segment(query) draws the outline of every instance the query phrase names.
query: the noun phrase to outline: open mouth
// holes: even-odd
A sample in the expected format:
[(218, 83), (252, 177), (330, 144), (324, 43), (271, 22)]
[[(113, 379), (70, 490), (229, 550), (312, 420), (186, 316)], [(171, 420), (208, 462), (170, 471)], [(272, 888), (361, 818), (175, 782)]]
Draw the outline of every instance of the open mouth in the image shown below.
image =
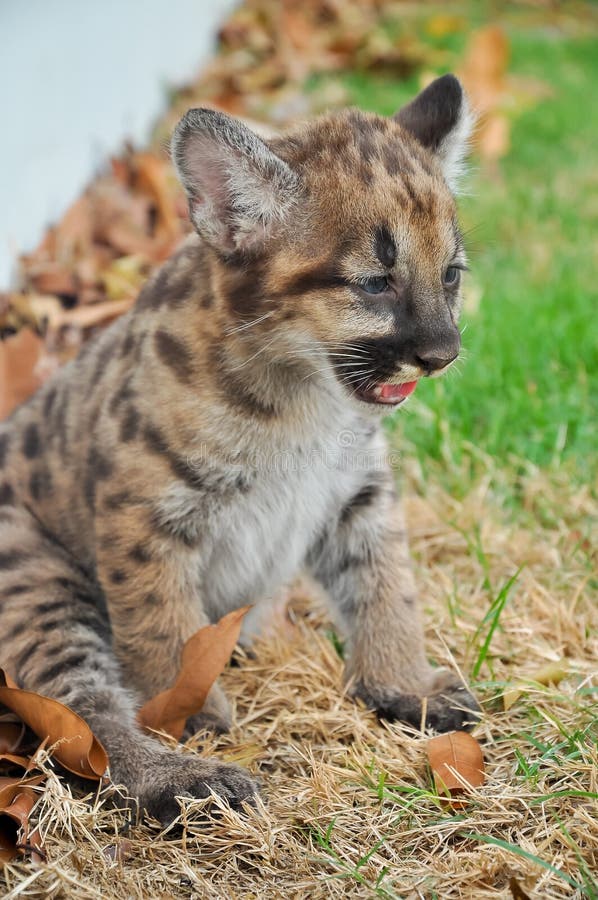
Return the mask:
[(417, 380), (398, 384), (382, 383), (361, 388), (355, 389), (355, 395), (361, 400), (365, 402), (374, 404), (397, 405), (403, 402), (406, 398), (412, 394), (417, 385)]

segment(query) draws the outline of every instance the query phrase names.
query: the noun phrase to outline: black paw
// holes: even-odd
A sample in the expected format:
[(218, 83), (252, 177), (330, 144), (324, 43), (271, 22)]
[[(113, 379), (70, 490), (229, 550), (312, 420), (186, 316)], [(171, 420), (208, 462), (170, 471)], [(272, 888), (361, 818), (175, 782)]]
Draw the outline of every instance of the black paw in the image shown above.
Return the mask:
[[(448, 732), (458, 730), (471, 730), (481, 718), (481, 709), (476, 699), (462, 683), (452, 673), (442, 670), (437, 673), (430, 691), (425, 698), (410, 694), (393, 693), (389, 691), (373, 692), (358, 692), (369, 706), (376, 710), (381, 718), (391, 721), (402, 721), (419, 730), (423, 724), (426, 729), (432, 729), (438, 732)], [(425, 721), (422, 720), (425, 706)]]
[(180, 804), (176, 797), (203, 799), (209, 797), (212, 791), (228, 803), (232, 809), (241, 810), (245, 802), (253, 803), (258, 790), (256, 782), (245, 770), (235, 765), (222, 763), (212, 760), (201, 759), (191, 755), (170, 753), (163, 756), (158, 766), (152, 766), (145, 772), (136, 792), (139, 799), (139, 809), (167, 826), (180, 814)]
[(481, 709), (479, 703), (461, 681), (452, 676), (446, 679), (446, 684), (439, 687), (426, 699), (426, 727), (439, 732), (448, 732), (458, 730), (470, 731), (481, 719)]

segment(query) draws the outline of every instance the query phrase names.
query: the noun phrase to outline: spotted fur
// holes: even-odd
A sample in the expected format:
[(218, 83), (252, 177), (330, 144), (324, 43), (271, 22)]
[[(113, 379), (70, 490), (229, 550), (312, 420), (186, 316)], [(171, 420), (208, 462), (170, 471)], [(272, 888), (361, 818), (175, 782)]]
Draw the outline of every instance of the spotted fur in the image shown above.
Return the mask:
[[(456, 677), (432, 668), (426, 659), (402, 516), (379, 422), (387, 407), (372, 401), (380, 384), (392, 386), (443, 371), (459, 351), (459, 286), (447, 278), (466, 264), (451, 188), (469, 116), (462, 90), (454, 77), (445, 75), (392, 120), (354, 110), (331, 114), (266, 142), (231, 117), (209, 110), (190, 110), (175, 131), (172, 152), (198, 233), (145, 285), (134, 308), (100, 336), (0, 427), (0, 662), (21, 685), (61, 699), (87, 718), (108, 749), (113, 780), (124, 783), (148, 811), (167, 821), (176, 813), (175, 795), (203, 796), (211, 787), (237, 805), (254, 793), (254, 783), (243, 770), (168, 750), (138, 731), (134, 714), (142, 700), (173, 683), (184, 642), (196, 629), (248, 601), (257, 605), (243, 635), (248, 640), (270, 597), (306, 566), (326, 587), (335, 617), (348, 638), (347, 680), (352, 691), (384, 715), (419, 725), (426, 696), (428, 724), (443, 730), (465, 726), (478, 706)], [(226, 729), (230, 717), (225, 697), (216, 685), (199, 722)]]

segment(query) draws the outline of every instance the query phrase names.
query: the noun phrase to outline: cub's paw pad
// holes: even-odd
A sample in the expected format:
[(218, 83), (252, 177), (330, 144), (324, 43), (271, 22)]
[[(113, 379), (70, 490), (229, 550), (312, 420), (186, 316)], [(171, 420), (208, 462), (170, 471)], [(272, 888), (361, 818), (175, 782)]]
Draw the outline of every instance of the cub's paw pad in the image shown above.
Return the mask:
[(180, 814), (180, 804), (176, 797), (204, 799), (214, 793), (227, 802), (232, 809), (241, 811), (244, 802), (253, 803), (258, 792), (257, 783), (246, 770), (234, 765), (173, 753), (164, 759), (159, 768), (153, 768), (145, 774), (144, 781), (139, 791), (139, 807), (152, 817), (158, 819), (164, 826), (169, 824)]

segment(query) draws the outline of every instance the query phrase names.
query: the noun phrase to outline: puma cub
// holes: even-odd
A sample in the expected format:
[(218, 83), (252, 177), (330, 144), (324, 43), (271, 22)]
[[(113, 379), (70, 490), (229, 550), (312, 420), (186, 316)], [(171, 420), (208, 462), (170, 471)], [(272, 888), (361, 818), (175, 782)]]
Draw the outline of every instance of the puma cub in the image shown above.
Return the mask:
[[(169, 749), (138, 729), (135, 712), (143, 700), (173, 683), (184, 643), (198, 628), (251, 601), (246, 639), (271, 595), (301, 570), (308, 569), (326, 588), (333, 613), (347, 640), (346, 674), (352, 692), (381, 714), (419, 726), (425, 697), (427, 726), (442, 731), (467, 727), (477, 716), (478, 704), (454, 674), (428, 664), (401, 508), (384, 452), (381, 417), (403, 403), (421, 377), (442, 374), (459, 355), (460, 276), (466, 264), (452, 193), (472, 121), (459, 81), (446, 74), (390, 119), (352, 109), (326, 115), (277, 138), (263, 140), (236, 119), (209, 109), (190, 109), (175, 130), (171, 150), (196, 232), (144, 287), (134, 308), (88, 346), (0, 427), (0, 664), (23, 686), (65, 702), (86, 719), (108, 750), (112, 780), (124, 784), (148, 812), (166, 822), (177, 814), (176, 795), (206, 796), (211, 788), (236, 806), (255, 792), (254, 780), (241, 768)], [(228, 702), (218, 685), (190, 727), (229, 725)]]

